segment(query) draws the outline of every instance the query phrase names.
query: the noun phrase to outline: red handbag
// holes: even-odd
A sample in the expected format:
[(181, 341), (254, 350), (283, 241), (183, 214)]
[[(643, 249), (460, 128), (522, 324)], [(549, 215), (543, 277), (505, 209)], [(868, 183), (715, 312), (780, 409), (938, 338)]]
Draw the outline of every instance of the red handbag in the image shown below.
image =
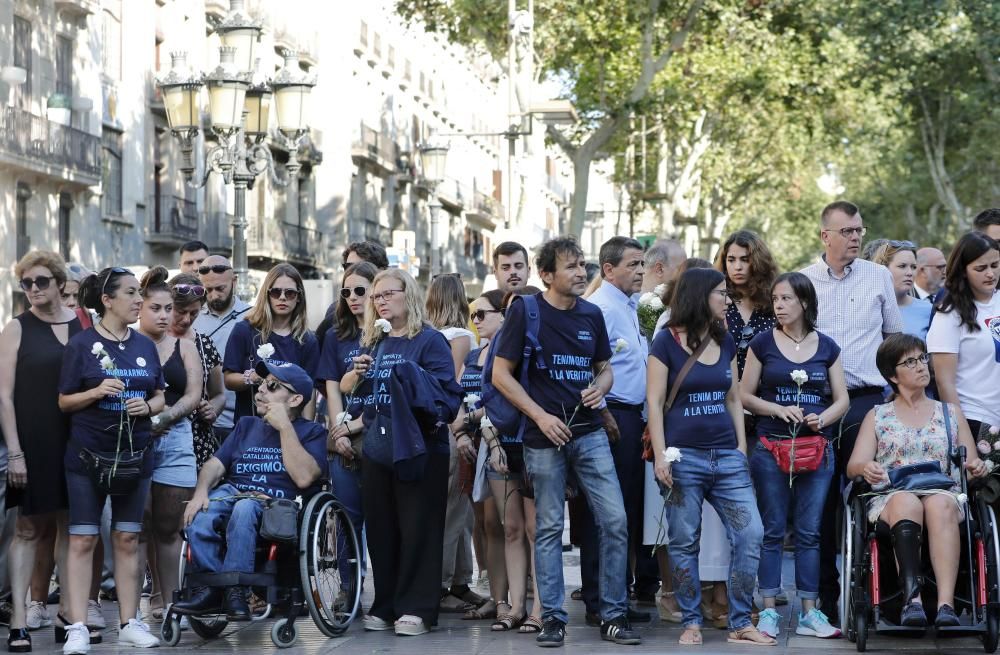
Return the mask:
[(822, 463), (828, 443), (827, 438), (816, 435), (792, 438), (771, 438), (764, 436), (760, 437), (760, 442), (773, 456), (780, 470), (784, 473), (800, 473), (816, 471)]

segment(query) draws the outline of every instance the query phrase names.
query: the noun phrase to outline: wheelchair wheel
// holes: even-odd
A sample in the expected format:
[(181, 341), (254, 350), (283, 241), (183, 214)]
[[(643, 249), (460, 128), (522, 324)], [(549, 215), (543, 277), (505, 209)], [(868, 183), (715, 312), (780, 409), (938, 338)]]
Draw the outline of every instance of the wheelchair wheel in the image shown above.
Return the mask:
[(353, 525), (344, 507), (332, 494), (324, 493), (312, 498), (304, 513), (299, 540), (299, 558), (302, 587), (308, 609), (317, 627), (328, 637), (340, 636), (346, 631), (359, 610), (361, 590), (361, 551)]
[(853, 605), (852, 600), (854, 555), (853, 548), (854, 543), (853, 534), (855, 527), (854, 518), (849, 506), (845, 506), (842, 529), (842, 546), (841, 551), (843, 555), (842, 564), (842, 592), (840, 596), (840, 614), (843, 630), (849, 641), (855, 642), (855, 631), (853, 623)]
[[(992, 508), (979, 497), (978, 501), (979, 513), (985, 520), (980, 522), (980, 527), (984, 536), (985, 544), (986, 563), (987, 603), (993, 603), (1000, 600), (998, 590), (1000, 571), (1000, 538), (998, 534), (997, 518)], [(995, 653), (1000, 643), (1000, 610), (988, 605), (985, 609), (985, 623), (986, 630), (983, 636), (983, 645), (985, 653)]]
[(180, 620), (175, 615), (161, 624), (160, 636), (165, 644), (172, 647), (179, 643), (181, 635)]
[(273, 625), (271, 631), (271, 638), (274, 644), (279, 648), (288, 648), (294, 645), (297, 640), (297, 628), (294, 623), (289, 623), (286, 618), (279, 618)]
[(220, 614), (216, 617), (200, 617), (188, 616), (189, 624), (196, 635), (205, 640), (211, 640), (216, 638), (222, 634), (228, 625), (225, 615)]
[(855, 644), (858, 652), (866, 652), (868, 629), (868, 616), (860, 614), (853, 618), (855, 623), (856, 640)]
[(986, 609), (986, 631), (983, 636), (984, 651), (987, 653), (995, 653), (1000, 642), (1000, 612), (993, 609)]

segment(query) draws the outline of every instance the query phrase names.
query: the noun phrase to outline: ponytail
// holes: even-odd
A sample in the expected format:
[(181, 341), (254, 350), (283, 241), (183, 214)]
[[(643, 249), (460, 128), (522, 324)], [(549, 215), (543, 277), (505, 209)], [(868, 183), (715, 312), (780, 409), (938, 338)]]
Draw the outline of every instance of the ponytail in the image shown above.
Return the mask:
[(102, 274), (91, 274), (81, 280), (78, 292), (78, 300), (81, 306), (96, 312), (98, 315), (103, 316), (105, 309), (101, 300), (101, 294), (102, 278), (106, 279), (108, 275)]

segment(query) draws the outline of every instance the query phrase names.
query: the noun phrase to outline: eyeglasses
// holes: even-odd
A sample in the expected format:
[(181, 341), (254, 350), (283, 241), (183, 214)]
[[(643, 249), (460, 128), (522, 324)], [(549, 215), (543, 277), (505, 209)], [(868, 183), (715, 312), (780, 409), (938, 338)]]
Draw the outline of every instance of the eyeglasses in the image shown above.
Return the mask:
[(936, 269), (941, 272), (945, 272), (948, 265), (944, 264), (939, 264), (941, 265), (925, 265), (922, 267), (927, 268), (932, 268)]
[(277, 380), (268, 380), (263, 383), (268, 392), (272, 393), (276, 391), (280, 388), (284, 388), (291, 393), (297, 393), (294, 389), (283, 383)]
[(926, 352), (916, 357), (908, 358), (896, 364), (897, 367), (902, 366), (912, 369), (916, 367), (918, 363), (926, 364), (930, 361), (930, 357)]
[(296, 289), (288, 289), (273, 287), (268, 292), (269, 297), (274, 300), (278, 300), (283, 298), (292, 301), (297, 300), (300, 292)]
[(192, 295), (199, 298), (204, 296), (206, 292), (205, 287), (201, 285), (181, 284), (176, 284), (172, 289), (173, 294), (179, 296), (185, 296)]
[(844, 239), (849, 239), (854, 235), (862, 237), (866, 234), (867, 228), (862, 226), (862, 227), (836, 229), (825, 229), (822, 231), (831, 232), (838, 232)]
[(480, 309), (471, 312), (470, 316), (471, 320), (477, 321), (481, 321), (485, 320), (486, 316), (493, 313), (502, 314), (503, 312), (499, 310), (487, 310)]
[(390, 289), (378, 294), (373, 294), (371, 297), (373, 302), (377, 303), (383, 300), (387, 302), (397, 293), (403, 293), (405, 289)]
[(730, 298), (731, 294), (729, 290), (727, 289), (714, 289), (710, 292), (712, 293), (716, 293), (720, 294), (724, 297), (726, 298)]
[(214, 265), (206, 265), (200, 266), (198, 270), (199, 274), (205, 275), (211, 272), (212, 273), (220, 274), (233, 269), (230, 265), (222, 264), (218, 264)]
[(30, 291), (33, 285), (40, 290), (44, 290), (48, 289), (54, 277), (50, 276), (38, 276), (35, 278), (22, 278), (20, 281), (20, 287), (25, 291)]
[(102, 297), (105, 293), (107, 285), (113, 275), (134, 275), (131, 271), (127, 269), (119, 267), (113, 267), (109, 269), (101, 290)]
[(340, 294), (343, 299), (350, 299), (352, 291), (356, 297), (360, 298), (365, 296), (367, 292), (367, 287), (358, 286), (351, 288), (345, 287), (340, 290)]
[(741, 338), (738, 344), (738, 350), (745, 350), (748, 346), (750, 341), (754, 335), (754, 329), (749, 325), (745, 325), (740, 334)]

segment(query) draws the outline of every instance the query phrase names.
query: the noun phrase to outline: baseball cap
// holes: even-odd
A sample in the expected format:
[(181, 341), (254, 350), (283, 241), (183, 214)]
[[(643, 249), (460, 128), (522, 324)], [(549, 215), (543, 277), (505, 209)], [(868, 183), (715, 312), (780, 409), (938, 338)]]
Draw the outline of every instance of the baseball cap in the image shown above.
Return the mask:
[(272, 375), (280, 381), (292, 387), (296, 392), (304, 397), (306, 403), (310, 399), (314, 385), (312, 378), (300, 367), (292, 363), (284, 362), (279, 364), (260, 360), (255, 367), (255, 372), (262, 378)]

